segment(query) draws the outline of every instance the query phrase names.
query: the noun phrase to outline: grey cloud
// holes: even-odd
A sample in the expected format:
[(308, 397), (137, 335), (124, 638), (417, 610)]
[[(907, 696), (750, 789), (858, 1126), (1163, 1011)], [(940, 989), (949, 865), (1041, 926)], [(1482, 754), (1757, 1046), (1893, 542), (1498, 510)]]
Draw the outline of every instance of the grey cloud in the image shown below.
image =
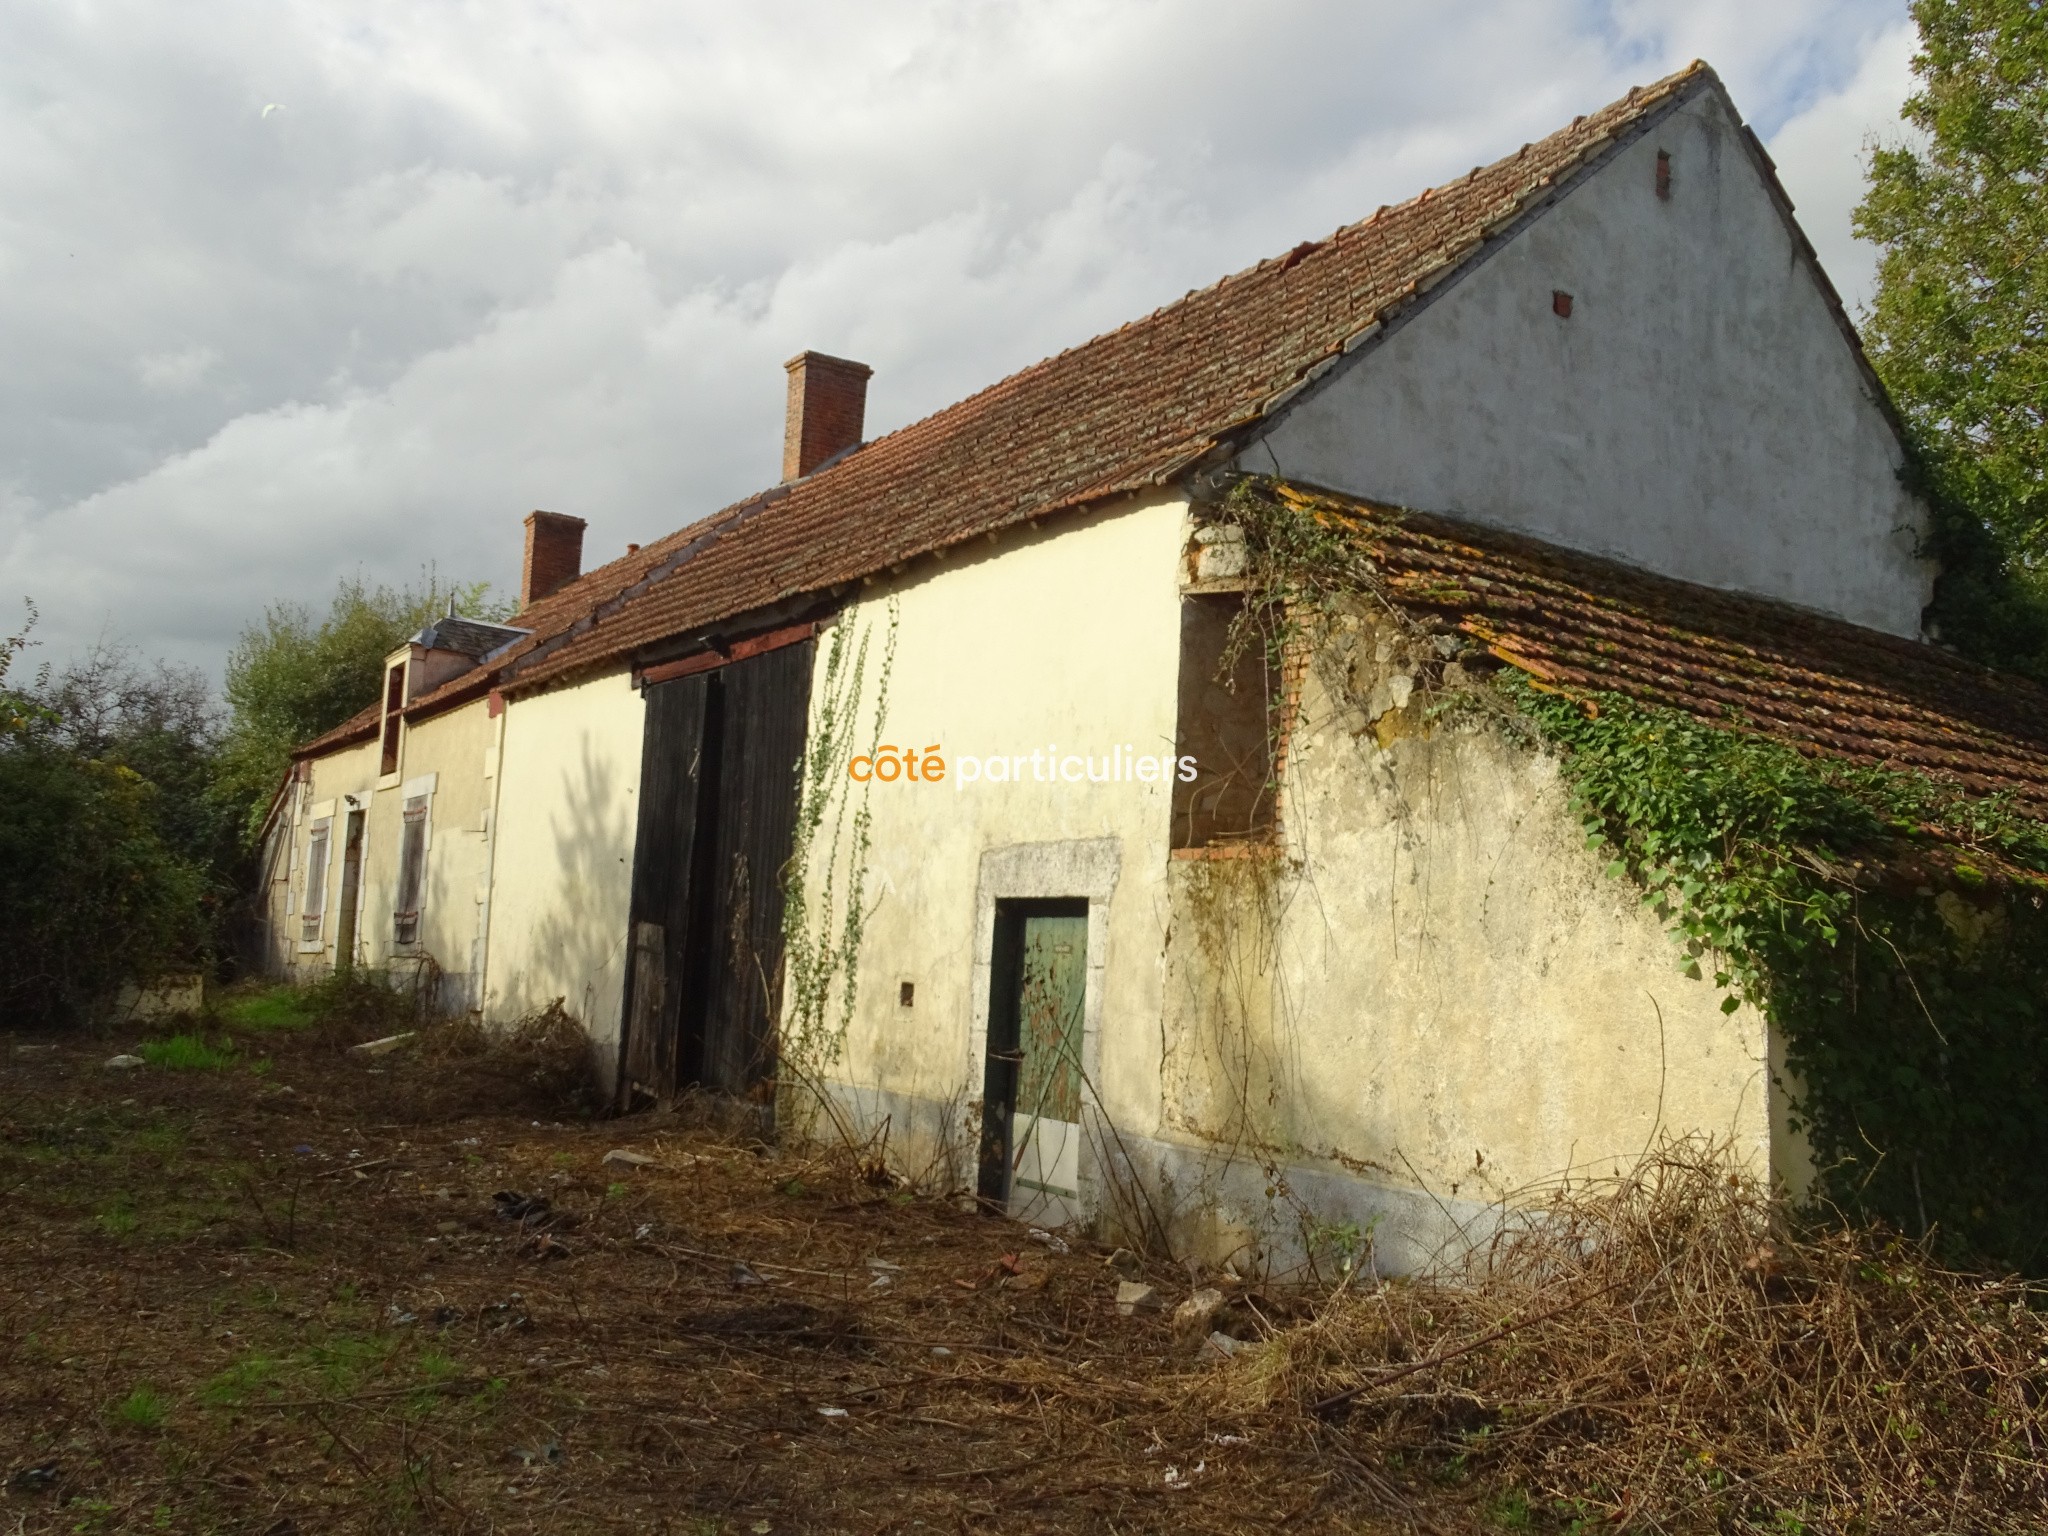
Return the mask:
[(1704, 51), (1760, 125), (1793, 121), (1816, 180), (1853, 185), (1855, 143), (1829, 144), (1898, 6), (1740, 1), (1719, 7), (1506, 0), (1418, 8), (1299, 0), (1271, 5), (1112, 3), (554, 7), (353, 9), (244, 0), (191, 13), (119, 1), (90, 9), (34, 1), (12, 8), (0, 83), (0, 347), (17, 365), (0, 373), (0, 601), (28, 591), (42, 602), (52, 654), (112, 625), (147, 650), (214, 668), (233, 634), (269, 600), (322, 598), (339, 569), (402, 580), (424, 565), (506, 581), (516, 572), (519, 517), (536, 505), (588, 516), (594, 558), (665, 532), (774, 477), (784, 358), (804, 345), (852, 353), (876, 365), (870, 430), (886, 430), (1234, 269), (1459, 173)]

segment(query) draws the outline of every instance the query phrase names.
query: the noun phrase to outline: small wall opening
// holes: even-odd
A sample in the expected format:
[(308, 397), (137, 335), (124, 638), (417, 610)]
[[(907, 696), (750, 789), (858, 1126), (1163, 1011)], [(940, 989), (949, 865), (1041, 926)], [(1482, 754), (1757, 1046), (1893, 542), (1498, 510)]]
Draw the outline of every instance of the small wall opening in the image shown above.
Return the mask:
[(1231, 656), (1231, 633), (1246, 604), (1242, 593), (1188, 595), (1182, 603), (1176, 755), (1181, 767), (1173, 781), (1171, 846), (1178, 851), (1257, 841), (1270, 837), (1277, 823), (1277, 787), (1274, 774), (1274, 727), (1283, 693), (1280, 674), (1257, 635)]

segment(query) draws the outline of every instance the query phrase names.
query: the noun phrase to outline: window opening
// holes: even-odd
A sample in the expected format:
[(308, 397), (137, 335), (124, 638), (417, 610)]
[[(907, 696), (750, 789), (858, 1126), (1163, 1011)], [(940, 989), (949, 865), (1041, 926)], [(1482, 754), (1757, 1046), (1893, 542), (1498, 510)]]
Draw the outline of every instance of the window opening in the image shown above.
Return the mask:
[(399, 736), (401, 725), (401, 712), (404, 701), (404, 665), (390, 667), (387, 677), (384, 714), (382, 729), (380, 773), (388, 775), (399, 771)]
[(1257, 634), (1241, 648), (1226, 676), (1222, 671), (1233, 626), (1245, 606), (1242, 593), (1190, 595), (1182, 601), (1176, 764), (1194, 760), (1192, 780), (1176, 770), (1172, 785), (1172, 848), (1193, 849), (1269, 836), (1276, 823), (1277, 796), (1273, 779), (1274, 726), (1281, 695), (1281, 680)]

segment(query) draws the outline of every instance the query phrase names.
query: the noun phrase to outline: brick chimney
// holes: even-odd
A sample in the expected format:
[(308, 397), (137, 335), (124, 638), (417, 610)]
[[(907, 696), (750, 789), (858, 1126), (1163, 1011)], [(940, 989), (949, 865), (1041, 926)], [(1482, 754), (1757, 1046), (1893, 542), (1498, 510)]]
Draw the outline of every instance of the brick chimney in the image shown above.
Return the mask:
[(789, 376), (782, 478), (785, 483), (809, 474), (824, 462), (862, 442), (866, 387), (873, 370), (864, 364), (807, 350), (785, 364)]
[(537, 510), (527, 516), (524, 560), (520, 592), (520, 606), (523, 611), (579, 577), (585, 520), (577, 517)]

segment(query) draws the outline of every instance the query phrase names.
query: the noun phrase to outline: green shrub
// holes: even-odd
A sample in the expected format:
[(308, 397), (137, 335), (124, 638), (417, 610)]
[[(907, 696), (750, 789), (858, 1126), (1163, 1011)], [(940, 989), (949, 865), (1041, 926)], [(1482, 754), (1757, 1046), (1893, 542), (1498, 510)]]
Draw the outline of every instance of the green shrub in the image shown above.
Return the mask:
[(316, 1023), (319, 1036), (336, 1045), (351, 1044), (416, 1028), (423, 1011), (418, 998), (402, 977), (359, 965), (348, 970), (335, 970), (301, 994), (302, 1004)]
[(148, 981), (197, 957), (205, 949), (207, 879), (202, 869), (172, 853), (160, 834), (155, 813), (156, 788), (131, 769), (74, 755), (52, 744), (19, 736), (0, 740), (0, 939), (8, 960), (0, 970), (0, 1015), (29, 1024), (83, 1022), (108, 1003), (123, 981)]

